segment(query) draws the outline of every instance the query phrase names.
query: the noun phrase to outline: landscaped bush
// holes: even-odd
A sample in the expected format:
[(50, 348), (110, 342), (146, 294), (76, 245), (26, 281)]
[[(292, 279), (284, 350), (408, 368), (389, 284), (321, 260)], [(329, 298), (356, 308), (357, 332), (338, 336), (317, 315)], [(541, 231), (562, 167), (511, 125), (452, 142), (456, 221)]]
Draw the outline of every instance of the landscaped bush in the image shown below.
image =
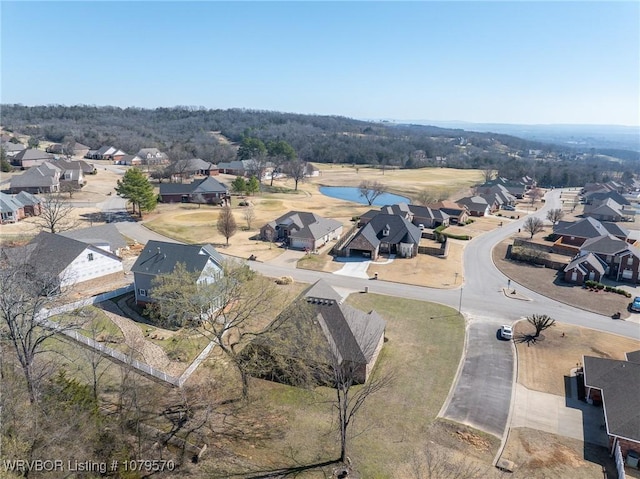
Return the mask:
[(511, 259), (528, 263), (533, 264), (544, 264), (544, 260), (548, 259), (549, 255), (548, 253), (534, 248), (518, 246), (513, 246), (511, 249)]
[(601, 291), (610, 292), (622, 295), (628, 298), (632, 296), (632, 294), (621, 288), (616, 288), (612, 286), (605, 285), (601, 283), (591, 280), (586, 280), (584, 283), (585, 288)]
[(278, 278), (275, 280), (276, 284), (281, 285), (288, 285), (293, 283), (294, 281), (292, 277), (288, 276), (285, 276)]

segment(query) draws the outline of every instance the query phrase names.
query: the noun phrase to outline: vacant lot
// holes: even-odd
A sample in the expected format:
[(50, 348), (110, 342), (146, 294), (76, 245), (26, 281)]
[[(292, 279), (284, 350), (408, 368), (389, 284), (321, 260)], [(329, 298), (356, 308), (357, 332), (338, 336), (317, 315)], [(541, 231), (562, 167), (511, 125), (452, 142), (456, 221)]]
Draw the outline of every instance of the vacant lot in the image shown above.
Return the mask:
[(536, 267), (528, 264), (505, 259), (508, 244), (513, 240), (506, 240), (493, 248), (493, 260), (498, 269), (514, 281), (529, 289), (556, 300), (578, 308), (609, 316), (616, 312), (620, 312), (623, 319), (629, 317), (628, 307), (630, 299), (618, 294), (603, 291), (593, 292), (576, 285), (572, 285), (558, 279), (556, 270)]

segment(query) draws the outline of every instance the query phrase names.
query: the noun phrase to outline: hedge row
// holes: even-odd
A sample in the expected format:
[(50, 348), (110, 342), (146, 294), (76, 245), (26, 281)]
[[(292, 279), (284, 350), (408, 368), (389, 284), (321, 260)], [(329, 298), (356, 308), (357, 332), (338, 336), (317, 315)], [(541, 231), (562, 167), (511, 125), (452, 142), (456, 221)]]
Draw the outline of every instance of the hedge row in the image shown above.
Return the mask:
[(623, 295), (628, 298), (632, 296), (631, 294), (623, 289), (605, 285), (596, 281), (590, 280), (584, 282), (585, 287), (599, 290), (603, 290), (607, 292), (612, 292), (618, 294)]

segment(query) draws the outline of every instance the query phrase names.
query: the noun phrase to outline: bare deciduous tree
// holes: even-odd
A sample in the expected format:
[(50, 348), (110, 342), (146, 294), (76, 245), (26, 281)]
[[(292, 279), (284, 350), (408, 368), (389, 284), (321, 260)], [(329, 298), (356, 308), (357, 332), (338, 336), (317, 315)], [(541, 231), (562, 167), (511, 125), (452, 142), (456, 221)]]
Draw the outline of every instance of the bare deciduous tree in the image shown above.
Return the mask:
[(226, 241), (227, 247), (229, 243), (229, 238), (233, 236), (237, 231), (237, 226), (233, 212), (230, 205), (225, 204), (220, 212), (216, 226), (219, 233), (225, 237)]
[(414, 453), (407, 467), (409, 477), (416, 479), (483, 479), (489, 475), (487, 468), (461, 458), (457, 460), (452, 458), (452, 454), (434, 448), (439, 447), (434, 444), (419, 453)]
[(74, 211), (73, 206), (65, 201), (60, 193), (45, 194), (41, 206), (41, 213), (37, 218), (37, 222), (42, 228), (47, 230), (52, 233), (56, 233), (72, 229), (76, 226), (76, 222), (73, 217)]
[(531, 188), (527, 194), (528, 198), (529, 197), (531, 205), (533, 206), (539, 199), (543, 197), (543, 193), (541, 189), (536, 187), (533, 188), (532, 189)]
[(495, 169), (492, 167), (487, 167), (482, 170), (484, 181), (486, 183), (490, 182), (493, 178), (495, 173)]
[(530, 238), (533, 238), (534, 235), (544, 230), (544, 224), (541, 219), (536, 217), (530, 216), (524, 221), (523, 226), (524, 231), (530, 233)]
[(285, 172), (294, 180), (295, 186), (295, 190), (297, 191), (299, 182), (304, 181), (308, 166), (307, 162), (302, 161), (298, 159), (295, 159), (288, 162), (285, 167)]
[(548, 211), (547, 215), (547, 219), (552, 222), (554, 226), (560, 221), (561, 221), (564, 216), (564, 212), (560, 209), (553, 209)]
[(61, 183), (60, 188), (60, 192), (63, 193), (68, 193), (70, 199), (72, 198), (74, 193), (78, 191), (80, 191), (81, 187), (76, 183), (70, 182), (64, 182), (66, 183)]
[(247, 229), (251, 229), (253, 221), (255, 220), (255, 211), (253, 207), (254, 206), (248, 205), (250, 206), (245, 207), (243, 211), (243, 216), (245, 220), (247, 225)]
[(387, 191), (384, 185), (376, 181), (363, 180), (360, 184), (359, 187), (360, 196), (364, 197), (367, 201), (369, 205), (372, 205), (375, 200), (381, 195)]
[(534, 326), (535, 330), (534, 338), (538, 338), (540, 336), (541, 332), (555, 325), (555, 320), (547, 315), (542, 315), (534, 314), (526, 318), (529, 323)]
[(416, 196), (416, 202), (421, 205), (425, 206), (429, 204), (444, 200), (449, 196), (446, 191), (438, 189), (432, 189), (428, 190), (426, 189), (418, 192)]

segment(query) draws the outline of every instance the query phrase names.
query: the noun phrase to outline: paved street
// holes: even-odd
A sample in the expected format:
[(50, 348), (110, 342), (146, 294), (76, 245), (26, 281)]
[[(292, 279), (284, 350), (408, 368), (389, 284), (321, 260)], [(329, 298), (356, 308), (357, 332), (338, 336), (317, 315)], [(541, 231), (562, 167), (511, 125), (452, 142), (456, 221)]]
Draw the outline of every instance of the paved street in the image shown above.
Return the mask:
[[(511, 283), (523, 295), (532, 301), (518, 301), (504, 295), (503, 290), (508, 280), (494, 265), (491, 256), (493, 246), (522, 227), (524, 217), (518, 221), (506, 222), (503, 227), (479, 236), (467, 245), (464, 257), (465, 283), (460, 289), (442, 290), (367, 279), (357, 265), (350, 274), (348, 268), (338, 274), (296, 269), (293, 252), (269, 263), (250, 262), (251, 267), (261, 273), (271, 277), (290, 276), (297, 281), (311, 283), (322, 278), (343, 292), (364, 291), (366, 286), (373, 293), (440, 303), (462, 310), (468, 320), (466, 348), (459, 375), (442, 412), (443, 416), (501, 437), (506, 429), (514, 384), (513, 370), (514, 358), (511, 342), (498, 341), (496, 334), (500, 324), (508, 324), (534, 313), (545, 313), (562, 322), (640, 339), (640, 327), (633, 322), (616, 321), (604, 316), (574, 308), (543, 296), (520, 285)], [(143, 244), (152, 239), (172, 241), (154, 233), (135, 222), (117, 222), (117, 227), (125, 235)], [(560, 190), (553, 190), (546, 194), (545, 207), (533, 214), (544, 219), (548, 209), (560, 207)], [(110, 211), (124, 210), (124, 200), (119, 206), (115, 197), (103, 205)]]

